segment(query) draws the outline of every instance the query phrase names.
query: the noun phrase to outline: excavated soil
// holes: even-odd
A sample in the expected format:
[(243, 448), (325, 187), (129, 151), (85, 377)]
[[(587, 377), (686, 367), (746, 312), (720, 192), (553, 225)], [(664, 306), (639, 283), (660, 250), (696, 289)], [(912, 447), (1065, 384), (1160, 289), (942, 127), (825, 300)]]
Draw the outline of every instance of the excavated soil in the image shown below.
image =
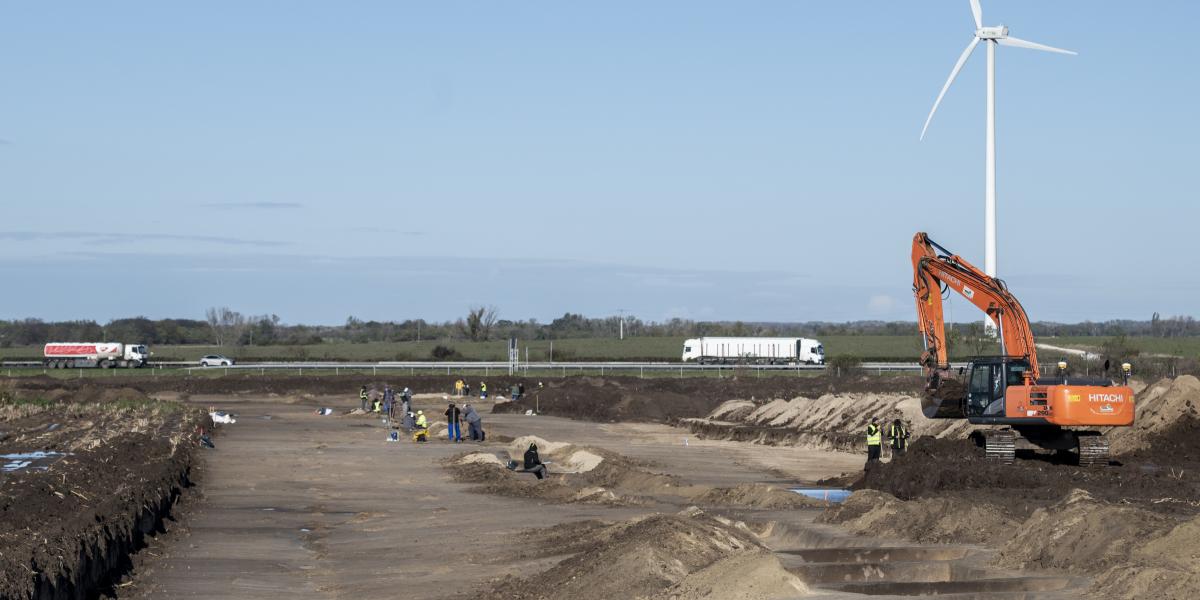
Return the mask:
[[(670, 497), (703, 506), (772, 509), (791, 509), (809, 507), (823, 507), (827, 504), (791, 492), (785, 487), (756, 483), (725, 487), (693, 485), (675, 476), (656, 472), (653, 464), (636, 460), (608, 450), (548, 441), (534, 436), (523, 436), (510, 443), (503, 450), (459, 454), (444, 461), (443, 465), (457, 482), (479, 484), (471, 491), (557, 503), (579, 503), (630, 506), (652, 503), (650, 497)], [(549, 475), (540, 481), (532, 474), (506, 468), (506, 462), (514, 459), (520, 467), (523, 449), (531, 442), (538, 445), (542, 460), (548, 465)]]
[(511, 576), (492, 582), (471, 596), (511, 600), (536, 600), (566, 598), (581, 600), (607, 600), (613, 598), (634, 598), (683, 600), (710, 598), (737, 600), (794, 598), (807, 592), (803, 582), (785, 570), (777, 558), (740, 524), (717, 518), (693, 508), (674, 515), (655, 515), (607, 525), (592, 521), (568, 525), (548, 531), (518, 534), (518, 542), (535, 556), (570, 555), (548, 570), (525, 578)]
[(732, 399), (759, 400), (853, 392), (896, 393), (914, 393), (920, 386), (910, 377), (877, 376), (854, 378), (840, 378), (824, 376), (769, 376), (738, 375), (726, 378), (687, 378), (683, 379), (615, 377), (576, 377), (544, 381), (545, 387), (541, 389), (527, 389), (526, 397), (518, 401), (498, 404), (493, 412), (509, 413), (535, 410), (542, 414), (585, 420), (606, 422), (625, 421), (646, 421), (669, 422), (685, 418), (703, 417), (723, 403)]
[[(134, 390), (78, 385), (69, 390), (39, 389), (32, 394), (28, 388), (6, 385), (0, 392), (0, 455), (46, 452), (51, 457), (0, 473), (0, 599), (88, 598), (116, 583), (130, 566), (130, 554), (142, 546), (145, 536), (155, 534), (182, 490), (189, 486), (195, 447), (194, 428), (210, 423), (202, 413), (155, 401)], [(19, 465), (24, 461), (5, 459), (7, 465)]]
[[(966, 492), (981, 491), (994, 498), (1004, 498), (1008, 504), (1029, 505), (1056, 501), (1073, 489), (1084, 489), (1097, 498), (1116, 503), (1135, 505), (1162, 512), (1191, 511), (1186, 505), (1158, 501), (1164, 498), (1200, 498), (1200, 477), (1175, 477), (1178, 472), (1193, 473), (1200, 438), (1193, 438), (1187, 453), (1171, 457), (1168, 463), (1151, 463), (1139, 460), (1129, 460), (1098, 468), (1081, 468), (1072, 464), (1057, 464), (1051, 460), (1019, 459), (1010, 466), (986, 460), (981, 449), (961, 440), (944, 440), (921, 438), (913, 442), (909, 452), (890, 461), (870, 466), (852, 488), (881, 490), (904, 500), (932, 497), (948, 492)], [(1167, 460), (1167, 455), (1157, 454), (1159, 460)], [(1180, 424), (1191, 429), (1196, 424)]]
[(1200, 454), (1200, 381), (1190, 376), (1160, 381), (1139, 393), (1136, 425), (1107, 432), (1117, 456), (1108, 467), (1083, 468), (1046, 456), (1026, 457), (1009, 466), (986, 461), (981, 450), (961, 440), (925, 438), (914, 440), (907, 454), (870, 466), (852, 486), (856, 491), (847, 502), (826, 512), (821, 519), (867, 534), (890, 536), (925, 542), (976, 542), (998, 548), (1000, 565), (1020, 569), (1053, 569), (1094, 577), (1092, 594), (1100, 598), (1187, 598), (1200, 588)]

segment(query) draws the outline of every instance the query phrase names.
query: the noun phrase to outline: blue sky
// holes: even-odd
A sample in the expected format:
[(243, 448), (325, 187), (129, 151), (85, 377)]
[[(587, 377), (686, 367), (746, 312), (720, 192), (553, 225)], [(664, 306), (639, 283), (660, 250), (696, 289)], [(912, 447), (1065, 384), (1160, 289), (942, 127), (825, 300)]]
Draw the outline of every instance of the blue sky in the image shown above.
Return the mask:
[[(924, 143), (917, 137), (933, 99), (974, 29), (967, 2), (384, 2), (34, 3), (0, 0), (0, 275), (0, 318), (200, 317), (209, 305), (279, 315), (287, 322), (339, 323), (348, 317), (454, 319), (471, 304), (495, 304), (503, 317), (550, 319), (567, 311), (606, 316), (621, 307), (644, 319), (803, 320), (912, 319), (909, 243), (917, 230), (982, 264), (984, 57), (980, 48), (944, 101)], [(1191, 266), (1200, 214), (1192, 182), (1200, 136), (1193, 31), (1200, 5), (1183, 1), (1138, 4), (1082, 1), (984, 0), (985, 22), (1008, 24), (1014, 36), (1076, 50), (1076, 58), (1004, 47), (998, 51), (1000, 271), (1034, 319), (1065, 321), (1197, 313), (1200, 271)], [(956, 320), (973, 319), (965, 302), (958, 302)]]

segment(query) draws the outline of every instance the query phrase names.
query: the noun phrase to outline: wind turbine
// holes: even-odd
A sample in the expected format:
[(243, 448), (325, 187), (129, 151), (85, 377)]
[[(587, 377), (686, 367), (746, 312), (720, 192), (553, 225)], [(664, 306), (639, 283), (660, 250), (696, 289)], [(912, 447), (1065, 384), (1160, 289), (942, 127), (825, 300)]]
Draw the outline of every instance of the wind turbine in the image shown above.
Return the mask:
[[(1003, 25), (988, 27), (983, 26), (982, 12), (979, 0), (969, 0), (976, 28), (971, 41), (959, 58), (937, 98), (922, 129), (920, 140), (924, 138), (933, 117), (945, 94), (980, 41), (987, 42), (986, 150), (985, 185), (985, 272), (992, 277), (996, 277), (996, 167), (995, 124), (995, 53), (997, 45), (1001, 45), (1073, 55), (1078, 53), (1009, 36), (1009, 28)], [(989, 329), (995, 329), (989, 317)]]

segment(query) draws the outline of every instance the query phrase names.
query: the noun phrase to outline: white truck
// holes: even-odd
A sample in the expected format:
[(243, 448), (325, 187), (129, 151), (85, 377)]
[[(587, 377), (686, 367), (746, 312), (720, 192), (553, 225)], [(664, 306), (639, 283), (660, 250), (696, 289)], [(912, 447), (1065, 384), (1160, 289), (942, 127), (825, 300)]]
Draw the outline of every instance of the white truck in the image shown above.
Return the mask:
[(704, 337), (685, 340), (682, 357), (682, 361), (695, 361), (701, 363), (729, 363), (808, 364), (819, 365), (824, 364), (824, 348), (818, 340), (805, 338), (761, 337)]
[(140, 344), (72, 342), (48, 343), (44, 346), (44, 365), (49, 368), (110, 368), (114, 367), (133, 368), (144, 366), (148, 360), (150, 355), (145, 345)]

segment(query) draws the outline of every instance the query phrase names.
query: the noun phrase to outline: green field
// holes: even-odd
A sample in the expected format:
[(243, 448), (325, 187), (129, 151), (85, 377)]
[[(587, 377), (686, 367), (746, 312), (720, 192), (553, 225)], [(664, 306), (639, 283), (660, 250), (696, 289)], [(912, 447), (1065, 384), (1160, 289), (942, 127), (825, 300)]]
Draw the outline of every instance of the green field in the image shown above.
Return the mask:
[[(1163, 338), (1155, 337), (1126, 337), (1126, 343), (1145, 355), (1167, 355), (1191, 358), (1195, 358), (1200, 355), (1200, 337)], [(1096, 336), (1094, 337), (1048, 337), (1038, 338), (1037, 342), (1058, 346), (1098, 352), (1105, 343), (1113, 337), (1109, 336)]]

